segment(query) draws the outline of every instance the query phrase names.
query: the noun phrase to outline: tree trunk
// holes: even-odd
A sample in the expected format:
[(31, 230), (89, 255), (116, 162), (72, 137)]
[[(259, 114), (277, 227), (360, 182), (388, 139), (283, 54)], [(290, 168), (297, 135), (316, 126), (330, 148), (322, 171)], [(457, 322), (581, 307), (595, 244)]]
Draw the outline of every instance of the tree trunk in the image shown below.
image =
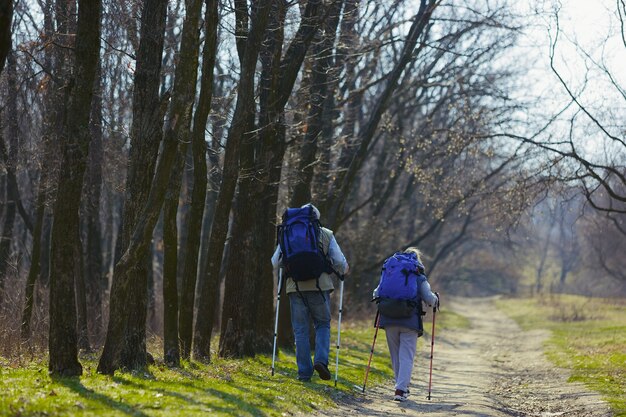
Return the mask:
[(17, 118), (12, 116), (17, 114), (17, 106), (16, 65), (13, 54), (9, 54), (7, 72), (7, 109), (6, 114), (12, 115), (8, 120), (8, 146), (6, 146), (2, 135), (3, 129), (1, 120), (2, 114), (0, 114), (0, 152), (1, 160), (6, 170), (6, 200), (3, 226), (2, 227), (0, 237), (0, 310), (2, 307), (4, 299), (6, 274), (7, 268), (10, 264), (11, 250), (15, 220), (19, 195), (17, 187), (16, 170), (16, 166), (18, 159), (18, 131)]
[(80, 250), (80, 256), (76, 258), (75, 273), (76, 312), (77, 314), (77, 328), (78, 336), (77, 343), (78, 349), (84, 352), (90, 352), (91, 350), (88, 334), (87, 311), (87, 298), (85, 276), (83, 264), (84, 259), (83, 255), (82, 244), (79, 231), (79, 242), (77, 246)]
[[(36, 204), (36, 213), (35, 226), (33, 234), (33, 243), (31, 251), (31, 263), (26, 283), (24, 301), (24, 306), (22, 311), (21, 328), (21, 337), (24, 341), (30, 337), (30, 326), (34, 302), (34, 293), (35, 285), (41, 269), (42, 239), (42, 235), (44, 220), (46, 192), (43, 183), (46, 179), (44, 177), (44, 172), (42, 169)], [(44, 163), (44, 171), (46, 167)]]
[[(219, 188), (221, 183), (222, 167), (220, 166), (219, 149), (221, 145), (221, 141), (225, 127), (224, 119), (215, 117), (211, 120), (213, 133), (210, 146), (208, 150), (209, 168), (208, 174), (209, 178), (204, 206), (204, 211), (202, 223), (202, 233), (200, 251), (198, 279), (196, 293), (199, 293), (199, 289), (204, 285), (203, 281), (206, 276), (206, 272), (209, 242), (211, 229)], [(197, 306), (197, 296), (196, 298), (196, 308)], [(196, 354), (194, 346), (194, 356)], [(197, 331), (195, 327), (194, 334)]]
[(101, 71), (99, 65), (96, 80), (94, 96), (92, 103), (90, 128), (91, 134), (87, 180), (85, 210), (86, 245), (85, 268), (85, 278), (87, 290), (88, 312), (92, 330), (99, 341), (103, 330), (103, 320), (102, 301), (104, 293), (108, 287), (103, 271), (103, 261), (102, 234), (100, 218), (100, 204), (102, 192), (103, 174), (103, 162), (102, 121), (102, 86), (100, 78)]
[(230, 210), (238, 178), (239, 164), (239, 150), (242, 139), (247, 132), (249, 118), (254, 116), (254, 73), (261, 43), (263, 39), (272, 2), (268, 0), (260, 0), (255, 6), (252, 15), (252, 23), (250, 31), (245, 40), (245, 47), (241, 59), (241, 67), (239, 83), (237, 89), (237, 102), (227, 139), (224, 161), (224, 170), (213, 221), (209, 243), (206, 271), (207, 275), (199, 292), (198, 309), (198, 316), (206, 320), (197, 327), (194, 343), (197, 347), (198, 356), (204, 360), (210, 360), (210, 341), (212, 330), (214, 301), (216, 297), (224, 245), (228, 229)]
[(11, 49), (11, 33), (13, 9), (13, 0), (0, 0), (0, 29), (0, 53), (0, 75), (4, 68), (6, 59)]
[[(274, 249), (275, 237), (273, 225), (275, 221), (276, 202), (285, 144), (284, 133), (284, 107), (290, 95), (310, 43), (318, 28), (321, 5), (318, 0), (308, 1), (302, 17), (301, 24), (282, 61), (281, 56), (283, 37), (282, 31), (287, 4), (276, 5), (261, 57), (262, 67), (259, 123), (260, 133), (256, 140), (247, 142), (243, 149), (239, 195), (234, 213), (231, 253), (232, 261), (227, 273), (222, 319), (222, 331), (220, 341), (220, 356), (250, 356), (257, 352), (270, 352), (272, 344), (273, 279), (269, 260)], [(248, 261), (244, 266), (239, 260), (246, 257)]]
[[(62, 86), (57, 84), (55, 79), (49, 77), (44, 93), (44, 109), (42, 133), (43, 154), (41, 160), (41, 166), (35, 209), (35, 221), (31, 254), (31, 263), (25, 289), (25, 300), (22, 314), (21, 333), (22, 340), (30, 337), (30, 328), (34, 303), (34, 292), (37, 279), (44, 286), (48, 285), (50, 264), (51, 217), (45, 208), (52, 206), (57, 177), (59, 161), (56, 144), (59, 140), (66, 104)], [(63, 74), (62, 59), (60, 48), (44, 48), (44, 62), (46, 67), (55, 68), (59, 78)], [(54, 36), (53, 0), (46, 0), (44, 12), (44, 32), (46, 37), (50, 39)], [(56, 22), (59, 27), (63, 26), (60, 22)]]
[[(259, 330), (255, 326), (255, 315), (254, 308), (256, 300), (261, 297), (256, 291), (255, 280), (248, 281), (249, 269), (257, 271), (253, 252), (247, 252), (248, 258), (246, 262), (241, 262), (241, 250), (259, 250), (254, 245), (255, 222), (259, 220), (250, 215), (242, 216), (234, 215), (231, 236), (229, 261), (226, 276), (220, 340), (220, 356), (233, 357), (254, 356), (255, 352), (254, 339), (255, 332)], [(259, 203), (253, 199), (250, 188), (252, 184), (250, 180), (239, 181), (239, 195), (233, 208), (234, 213), (253, 213), (255, 205)], [(241, 162), (242, 175), (245, 175), (243, 170), (253, 164), (253, 149), (250, 153), (250, 143), (243, 145)], [(251, 141), (244, 135), (244, 141)]]
[[(153, 238), (148, 250), (148, 255), (146, 259), (147, 283), (147, 316), (146, 320), (147, 332), (149, 334), (158, 334), (158, 314), (157, 316), (156, 285), (154, 267), (156, 254), (155, 251), (154, 239)], [(149, 356), (148, 351), (146, 356)]]
[[(164, 281), (168, 282), (168, 325), (168, 362), (177, 366), (179, 361), (178, 342), (175, 347), (171, 336), (179, 333), (178, 322), (173, 318), (179, 315), (178, 306), (174, 305), (174, 296), (178, 294), (177, 286), (178, 259), (184, 250), (178, 251), (178, 243), (177, 214), (185, 160), (187, 153), (187, 145), (191, 131), (191, 121), (192, 107), (195, 100), (195, 89), (197, 77), (201, 10), (202, 0), (187, 1), (186, 12), (181, 41), (179, 62), (176, 69), (171, 108), (168, 118), (170, 122), (165, 134), (180, 143), (179, 152), (176, 156), (165, 199), (163, 212), (164, 224)], [(181, 339), (183, 356), (189, 358), (190, 344)], [(193, 300), (190, 308), (193, 309)], [(174, 306), (178, 309), (173, 312)]]
[(180, 174), (170, 180), (163, 207), (163, 287), (164, 309), (164, 351), (166, 363), (172, 366), (179, 366), (179, 353), (178, 322), (179, 308), (178, 301), (179, 295), (177, 277), (178, 238), (177, 219), (177, 212), (179, 199), (180, 183), (183, 165), (183, 154), (177, 154), (172, 174)]
[(198, 252), (200, 245), (203, 218), (207, 187), (206, 147), (205, 140), (205, 129), (211, 106), (214, 68), (217, 48), (218, 6), (218, 0), (206, 0), (205, 21), (205, 43), (203, 49), (202, 77), (200, 95), (194, 119), (192, 135), (192, 153), (194, 172), (191, 208), (189, 215), (188, 234), (185, 244), (186, 252), (182, 281), (181, 296), (181, 307), (179, 315), (179, 326), (182, 354), (185, 359), (189, 358), (192, 345), (193, 316), (198, 268)]
[[(128, 247), (115, 267), (114, 276), (120, 286), (121, 294), (128, 294), (127, 287), (135, 286), (138, 271), (145, 271), (145, 254), (149, 252), (153, 231), (158, 220), (168, 187), (177, 153), (179, 142), (176, 137), (170, 134), (166, 134), (154, 177), (145, 206), (138, 218)], [(127, 331), (124, 320), (121, 320), (127, 312), (127, 306), (121, 302), (113, 302), (112, 298), (108, 331), (104, 349), (98, 367), (98, 372), (112, 375), (119, 366), (125, 362), (120, 355), (123, 349), (128, 349), (128, 341), (123, 337)], [(135, 368), (140, 364), (136, 361)], [(145, 367), (145, 355), (143, 359)]]
[(101, 2), (97, 0), (79, 0), (78, 19), (75, 47), (75, 71), (76, 77), (72, 85), (62, 144), (63, 161), (54, 210), (56, 214), (52, 232), (52, 258), (50, 282), (49, 370), (52, 374), (68, 376), (82, 374), (82, 368), (77, 358), (76, 313), (74, 287), (75, 279), (81, 279), (80, 270), (82, 255), (79, 230), (79, 210), (83, 179), (87, 159), (89, 142), (89, 121), (94, 82), (100, 47), (100, 22)]
[[(132, 234), (139, 228), (147, 225), (139, 225), (139, 217), (146, 206), (154, 175), (158, 151), (162, 136), (163, 115), (159, 95), (160, 76), (167, 7), (168, 0), (149, 0), (144, 3), (141, 24), (141, 39), (137, 57), (133, 97), (133, 121), (131, 129), (131, 146), (129, 159), (123, 220), (123, 233), (118, 239), (118, 246), (123, 254), (129, 252)], [(145, 332), (147, 307), (147, 279), (146, 260), (149, 255), (149, 245), (138, 238), (132, 253), (125, 258), (125, 264), (115, 267), (110, 299), (110, 308), (108, 329), (103, 353), (98, 366), (99, 372), (111, 373), (120, 367), (131, 369), (143, 368), (146, 364)], [(145, 233), (152, 234), (152, 229)]]
[[(339, 0), (333, 3), (329, 13), (329, 17), (323, 22), (323, 32), (318, 40), (312, 44), (311, 57), (313, 61), (312, 76), (310, 80), (310, 105), (306, 123), (306, 131), (299, 157), (295, 183), (289, 205), (294, 208), (312, 201), (312, 184), (319, 139), (326, 119), (329, 115), (325, 105), (329, 97), (328, 85), (332, 85), (329, 75), (331, 69), (333, 49), (343, 0)], [(294, 349), (294, 340), (291, 323), (290, 307), (285, 293), (284, 295), (287, 301), (280, 305), (279, 318), (279, 330), (277, 338), (278, 345), (283, 348)], [(277, 212), (275, 206), (273, 212)]]

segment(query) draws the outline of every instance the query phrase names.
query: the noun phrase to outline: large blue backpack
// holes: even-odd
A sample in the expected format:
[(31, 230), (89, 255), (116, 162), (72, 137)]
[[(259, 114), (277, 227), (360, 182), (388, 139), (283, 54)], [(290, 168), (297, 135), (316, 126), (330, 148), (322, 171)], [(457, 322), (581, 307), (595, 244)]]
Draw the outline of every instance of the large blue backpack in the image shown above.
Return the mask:
[(416, 313), (416, 309), (421, 307), (419, 292), (419, 286), (424, 278), (420, 275), (423, 271), (423, 267), (414, 253), (397, 252), (386, 260), (383, 265), (380, 283), (378, 289), (378, 294), (379, 298), (378, 303), (381, 314), (394, 318), (406, 318)]
[(288, 208), (283, 215), (283, 222), (278, 228), (278, 240), (282, 254), (282, 260), (287, 277), (291, 277), (296, 282), (314, 279), (318, 279), (323, 272), (329, 273), (333, 271), (327, 258), (323, 251), (322, 244), (320, 239), (321, 225), (314, 212), (312, 206), (308, 205), (301, 208)]

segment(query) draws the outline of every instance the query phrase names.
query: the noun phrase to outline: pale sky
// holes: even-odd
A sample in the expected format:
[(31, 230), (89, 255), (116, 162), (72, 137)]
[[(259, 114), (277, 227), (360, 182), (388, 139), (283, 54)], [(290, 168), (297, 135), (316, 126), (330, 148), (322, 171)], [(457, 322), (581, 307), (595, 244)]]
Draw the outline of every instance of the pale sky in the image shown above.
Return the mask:
[[(550, 44), (556, 33), (555, 9), (560, 3), (559, 24), (560, 32), (555, 52), (555, 67), (582, 104), (613, 134), (622, 137), (626, 136), (626, 101), (597, 63), (606, 66), (614, 80), (622, 90), (626, 90), (626, 47), (622, 41), (616, 0), (554, 0), (537, 1), (528, 0), (516, 4), (522, 13), (528, 15), (529, 24), (520, 39), (519, 50), (511, 51), (512, 61), (527, 69), (527, 82), (522, 85), (523, 89), (518, 92), (520, 98), (541, 97), (532, 117), (540, 121), (543, 114), (547, 118), (570, 100), (566, 92), (551, 69), (549, 60)], [(580, 114), (577, 120), (575, 142), (588, 152), (599, 156), (612, 146), (586, 116)], [(556, 125), (552, 132), (555, 138), (568, 133), (569, 124)], [(569, 120), (571, 112), (563, 116), (564, 120)], [(622, 155), (625, 150), (621, 147)]]

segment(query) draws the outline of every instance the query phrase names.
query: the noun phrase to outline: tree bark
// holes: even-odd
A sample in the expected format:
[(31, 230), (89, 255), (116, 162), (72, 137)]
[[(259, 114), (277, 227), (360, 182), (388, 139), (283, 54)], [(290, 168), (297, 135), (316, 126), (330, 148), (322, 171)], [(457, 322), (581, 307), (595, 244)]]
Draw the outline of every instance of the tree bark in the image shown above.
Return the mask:
[[(219, 189), (221, 182), (222, 168), (220, 165), (220, 155), (219, 150), (225, 129), (225, 119), (218, 116), (210, 116), (213, 133), (208, 151), (208, 156), (209, 164), (207, 190), (206, 194), (202, 224), (202, 231), (199, 261), (198, 279), (196, 286), (196, 294), (199, 294), (200, 290), (205, 284), (208, 250), (211, 228)], [(222, 94), (218, 83), (216, 83), (214, 96)], [(194, 330), (194, 338), (198, 328), (196, 323)], [(197, 302), (199, 297), (196, 297), (196, 309), (200, 308)], [(196, 354), (195, 341), (194, 339), (194, 355)], [(219, 112), (219, 109), (215, 109), (215, 113)]]
[(89, 121), (94, 82), (100, 47), (100, 24), (101, 2), (97, 0), (79, 0), (78, 19), (75, 47), (75, 79), (72, 80), (68, 112), (63, 129), (62, 144), (63, 161), (54, 210), (56, 214), (52, 232), (52, 258), (50, 282), (49, 370), (51, 374), (67, 376), (82, 374), (82, 368), (77, 358), (76, 314), (74, 286), (75, 280), (81, 278), (80, 267), (82, 256), (79, 231), (79, 209), (83, 178), (87, 160), (89, 141)]
[[(80, 252), (80, 257), (76, 258), (75, 275), (76, 312), (77, 314), (77, 346), (80, 351), (86, 352), (90, 352), (91, 348), (88, 335), (87, 310), (87, 302), (86, 279), (83, 262), (84, 262), (82, 242), (79, 244)], [(80, 231), (79, 233), (79, 241), (80, 239)]]
[(229, 223), (230, 210), (238, 178), (240, 145), (248, 130), (250, 117), (254, 117), (254, 73), (259, 52), (267, 24), (272, 0), (260, 0), (254, 7), (251, 20), (251, 28), (245, 40), (245, 46), (241, 59), (241, 67), (239, 83), (237, 89), (237, 101), (231, 125), (229, 130), (225, 153), (223, 175), (212, 224), (208, 252), (206, 271), (207, 275), (199, 292), (198, 309), (198, 317), (202, 317), (207, 320), (198, 326), (194, 341), (198, 346), (196, 351), (203, 360), (210, 360), (210, 341), (212, 330), (214, 304), (216, 296), (224, 246)]
[[(337, 29), (344, 1), (340, 0), (332, 3), (328, 18), (323, 23), (323, 32), (317, 40), (313, 43), (310, 57), (313, 61), (309, 90), (310, 98), (309, 109), (306, 121), (306, 130), (302, 146), (299, 155), (298, 167), (295, 175), (296, 179), (290, 200), (289, 207), (297, 207), (312, 201), (312, 183), (316, 166), (315, 162), (318, 149), (318, 145), (326, 120), (329, 116), (326, 104), (330, 96), (328, 86), (334, 84), (330, 79), (329, 75), (332, 67), (332, 58)], [(291, 327), (291, 319), (289, 302), (280, 304), (279, 319), (279, 330), (276, 343), (282, 348), (293, 349), (294, 345), (294, 339)]]
[[(127, 177), (123, 222), (123, 231), (118, 244), (122, 253), (129, 252), (132, 234), (139, 228), (146, 225), (139, 225), (139, 217), (146, 206), (154, 175), (158, 151), (162, 136), (163, 116), (159, 94), (161, 66), (167, 7), (168, 0), (147, 0), (144, 4), (141, 23), (141, 38), (137, 58), (133, 96), (133, 121), (131, 129), (131, 145)], [(111, 373), (120, 367), (131, 369), (143, 368), (146, 364), (145, 332), (147, 308), (147, 278), (146, 261), (149, 255), (149, 244), (140, 241), (135, 243), (132, 255), (127, 257), (124, 264), (114, 268), (114, 274), (110, 298), (109, 321), (104, 350), (98, 366), (98, 372)], [(152, 229), (146, 233), (152, 234)]]
[[(10, 262), (11, 248), (13, 241), (14, 227), (19, 196), (17, 187), (16, 170), (18, 147), (18, 126), (16, 117), (10, 117), (7, 124), (8, 138), (8, 148), (5, 144), (2, 134), (3, 130), (2, 126), (1, 113), (0, 115), (0, 156), (6, 170), (6, 200), (3, 225), (1, 230), (0, 239), (0, 309), (2, 308), (5, 292), (6, 271)], [(7, 110), (6, 114), (13, 115), (17, 115), (17, 106), (16, 65), (13, 54), (9, 54), (7, 72)]]
[(188, 234), (185, 244), (186, 252), (183, 272), (181, 294), (181, 306), (178, 321), (182, 355), (185, 359), (189, 358), (192, 345), (193, 316), (198, 268), (198, 253), (201, 235), (207, 184), (205, 129), (211, 106), (213, 83), (213, 75), (217, 49), (218, 5), (218, 0), (206, 0), (205, 19), (205, 43), (203, 49), (202, 77), (200, 94), (198, 104), (194, 118), (192, 135), (193, 185), (191, 207), (189, 215)]
[[(259, 125), (259, 133), (256, 139), (251, 138), (242, 148), (241, 176), (239, 183), (239, 196), (234, 210), (231, 249), (231, 261), (228, 268), (222, 316), (222, 331), (220, 341), (220, 355), (237, 357), (251, 356), (258, 352), (270, 352), (272, 344), (273, 281), (270, 260), (274, 247), (275, 239), (274, 225), (279, 181), (285, 145), (284, 109), (309, 46), (319, 26), (321, 1), (313, 0), (307, 2), (298, 31), (281, 61), (284, 21), (287, 4), (275, 4), (261, 57), (262, 68)], [(239, 260), (249, 258), (245, 264)]]
[[(187, 153), (187, 146), (191, 132), (191, 121), (192, 107), (195, 100), (195, 89), (197, 77), (202, 0), (189, 0), (186, 5), (186, 14), (183, 27), (179, 61), (176, 69), (171, 109), (168, 119), (177, 122), (169, 124), (165, 134), (171, 140), (176, 140), (181, 144), (173, 168), (165, 198), (163, 213), (164, 225), (163, 229), (164, 247), (164, 280), (167, 284), (168, 295), (164, 292), (164, 300), (167, 296), (167, 321), (168, 346), (166, 361), (173, 365), (179, 365), (178, 335), (179, 331), (177, 318), (179, 314), (178, 308), (175, 304), (174, 298), (178, 296), (177, 284), (178, 258), (184, 250), (178, 251), (178, 243), (177, 214), (185, 160)], [(189, 358), (191, 335), (186, 344), (181, 338), (182, 357)], [(172, 335), (176, 335), (176, 347), (174, 343)], [(186, 300), (181, 299), (182, 308)]]
[(4, 68), (7, 57), (11, 49), (11, 33), (13, 9), (13, 0), (0, 0), (0, 29), (0, 53), (0, 75)]
[(102, 243), (103, 237), (100, 219), (100, 207), (103, 179), (103, 166), (102, 117), (102, 94), (101, 69), (99, 64), (96, 79), (94, 97), (92, 102), (90, 127), (91, 137), (87, 175), (85, 211), (86, 246), (85, 267), (85, 275), (88, 310), (88, 314), (96, 339), (100, 340), (103, 329), (103, 322), (102, 299), (108, 286), (103, 271), (103, 250)]
[[(175, 160), (178, 143), (170, 136), (166, 136), (153, 182), (149, 192), (149, 196), (142, 212), (139, 216), (128, 247), (115, 266), (114, 277), (120, 284), (121, 288), (134, 282), (139, 271), (145, 271), (145, 254), (150, 248), (154, 228), (159, 218), (171, 172)], [(126, 324), (124, 320), (120, 320), (126, 312), (126, 305), (119, 301), (114, 303), (112, 298), (107, 338), (102, 355), (99, 362), (97, 372), (112, 375), (122, 362), (119, 355), (127, 342), (124, 338), (126, 330)], [(144, 356), (144, 367), (146, 359)]]

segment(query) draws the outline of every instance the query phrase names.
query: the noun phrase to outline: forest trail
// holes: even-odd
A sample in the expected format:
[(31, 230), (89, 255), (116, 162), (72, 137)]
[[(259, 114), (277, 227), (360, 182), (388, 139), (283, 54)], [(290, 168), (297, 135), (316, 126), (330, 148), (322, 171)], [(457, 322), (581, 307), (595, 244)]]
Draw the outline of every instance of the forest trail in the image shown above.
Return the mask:
[[(430, 342), (429, 334), (419, 340), (411, 392), (408, 401), (401, 403), (392, 400), (393, 383), (367, 390), (365, 394), (340, 403), (340, 407), (315, 414), (333, 416), (416, 416), (426, 414), (430, 416), (477, 416), (496, 417), (504, 416), (571, 417), (607, 417), (612, 415), (606, 403), (579, 383), (567, 383), (568, 371), (554, 367), (542, 354), (542, 344), (550, 334), (546, 331), (536, 330), (525, 332), (512, 320), (494, 306), (492, 298), (455, 299), (442, 306), (467, 317), (471, 322), (471, 329), (463, 331), (435, 331), (435, 351), (431, 401), (427, 401)], [(377, 343), (374, 355), (388, 355), (386, 344)], [(433, 318), (428, 314), (425, 319), (425, 329), (430, 332)]]

